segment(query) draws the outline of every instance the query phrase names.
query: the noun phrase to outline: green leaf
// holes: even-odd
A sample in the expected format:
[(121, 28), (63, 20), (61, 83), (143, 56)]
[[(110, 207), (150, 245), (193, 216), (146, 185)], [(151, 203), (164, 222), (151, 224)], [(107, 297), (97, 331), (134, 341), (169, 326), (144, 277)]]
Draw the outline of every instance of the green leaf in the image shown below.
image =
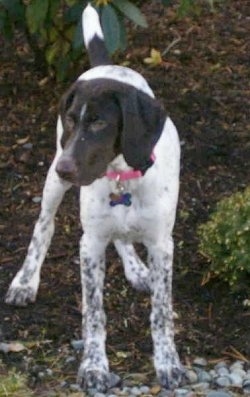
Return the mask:
[(80, 49), (78, 48), (83, 47), (83, 38), (82, 27), (82, 23), (81, 18), (80, 18), (75, 29), (75, 31), (73, 37), (72, 43), (73, 47), (73, 49)]
[(32, 0), (28, 5), (26, 9), (26, 16), (29, 29), (31, 33), (34, 33), (38, 31), (42, 26), (46, 18), (48, 12), (49, 4), (49, 0)]
[(180, 7), (179, 5), (178, 12), (179, 16), (181, 16), (182, 17), (187, 15), (194, 5), (194, 0), (181, 0)]
[(0, 4), (7, 10), (10, 18), (12, 20), (15, 22), (22, 21), (24, 20), (25, 11), (25, 7), (21, 0), (0, 0)]
[(162, 4), (165, 6), (169, 6), (171, 4), (171, 0), (161, 0)]
[(81, 15), (83, 9), (82, 4), (76, 4), (74, 5), (66, 11), (65, 16), (64, 18), (66, 22), (70, 23), (74, 23), (78, 20)]
[(101, 17), (101, 22), (103, 30), (106, 45), (108, 50), (111, 54), (113, 53), (119, 48), (120, 44), (120, 25), (118, 17), (113, 7), (108, 4), (108, 5), (104, 6), (102, 10)]
[(50, 22), (51, 24), (51, 20), (54, 20), (56, 15), (58, 15), (58, 10), (60, 6), (61, 0), (50, 0), (49, 3), (47, 18)]
[(120, 32), (120, 44), (119, 46), (122, 51), (124, 51), (126, 49), (127, 45), (127, 40), (125, 24), (123, 16), (119, 15)]
[(11, 40), (13, 37), (13, 32), (12, 25), (7, 12), (5, 9), (0, 9), (0, 31), (4, 36), (6, 39)]
[(146, 20), (144, 16), (141, 12), (138, 7), (137, 7), (129, 1), (127, 0), (113, 0), (112, 4), (123, 14), (131, 20), (136, 24), (142, 27), (146, 27), (148, 26)]

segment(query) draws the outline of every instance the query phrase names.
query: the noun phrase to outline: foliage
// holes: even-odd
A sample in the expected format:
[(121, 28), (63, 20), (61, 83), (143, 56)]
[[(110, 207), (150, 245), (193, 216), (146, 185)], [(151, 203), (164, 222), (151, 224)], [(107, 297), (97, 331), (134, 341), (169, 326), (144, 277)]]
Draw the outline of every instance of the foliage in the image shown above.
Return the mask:
[[(0, 0), (0, 31), (8, 40), (13, 38), (15, 29), (19, 29), (25, 33), (27, 40), (34, 53), (36, 62), (40, 68), (52, 70), (60, 81), (65, 77), (72, 66), (76, 64), (82, 52), (81, 12), (90, 0)], [(125, 49), (126, 45), (125, 18), (142, 27), (147, 27), (147, 21), (137, 5), (138, 1), (134, 0), (91, 0), (92, 5), (97, 9), (99, 13), (107, 47), (110, 53), (114, 53), (118, 49)], [(179, 7), (179, 14), (184, 15), (191, 9), (196, 7), (196, 0), (180, 0)], [(161, 0), (162, 4), (167, 6), (173, 2), (170, 0)], [(214, 0), (205, 0), (212, 5)]]
[(8, 373), (9, 374), (3, 374), (1, 369), (0, 372), (0, 397), (9, 397), (7, 396), (16, 397), (30, 397), (34, 395), (32, 391), (27, 387), (27, 380), (25, 376), (16, 372), (13, 370)]
[[(82, 41), (81, 14), (83, 9), (89, 0), (28, 0), (24, 2), (23, 0), (0, 0), (0, 31), (7, 39), (12, 39), (16, 28), (24, 32), (31, 47), (35, 55), (37, 63), (41, 66), (48, 66), (53, 69), (59, 79), (63, 79), (67, 73), (72, 64), (76, 63), (82, 52)], [(118, 48), (124, 49), (126, 45), (126, 39), (124, 21), (125, 17), (131, 20), (136, 24), (143, 27), (147, 26), (146, 19), (140, 11), (138, 7), (128, 0), (93, 0), (92, 4), (99, 12), (106, 42), (108, 49), (111, 53), (115, 52)]]
[(201, 225), (198, 232), (200, 239), (200, 252), (210, 260), (210, 270), (209, 274), (217, 276), (228, 282), (232, 289), (239, 289), (249, 286), (250, 276), (250, 186), (245, 191), (236, 193), (229, 197), (224, 199), (218, 203), (216, 210), (211, 216), (209, 221), (205, 224)]

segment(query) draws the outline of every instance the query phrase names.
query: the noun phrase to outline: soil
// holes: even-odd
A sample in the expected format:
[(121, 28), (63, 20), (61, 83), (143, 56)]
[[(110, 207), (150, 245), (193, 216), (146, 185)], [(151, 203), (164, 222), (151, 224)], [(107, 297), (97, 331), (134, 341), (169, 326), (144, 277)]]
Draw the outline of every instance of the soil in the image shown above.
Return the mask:
[[(173, 289), (176, 318), (176, 342), (183, 362), (188, 363), (195, 356), (205, 356), (208, 360), (250, 358), (250, 309), (243, 305), (243, 300), (249, 297), (249, 293), (232, 293), (227, 285), (215, 279), (202, 286), (203, 276), (209, 265), (198, 251), (197, 226), (206, 220), (218, 200), (244, 188), (249, 183), (250, 133), (249, 115), (250, 101), (249, 79), (250, 75), (249, 59), (250, 47), (249, 37), (250, 5), (248, 1), (239, 0), (217, 4), (216, 13), (205, 7), (200, 14), (178, 19), (174, 7), (163, 7), (157, 2), (146, 2), (142, 8), (149, 23), (149, 29), (129, 28), (127, 52), (117, 55), (117, 63), (125, 62), (144, 75), (174, 121), (179, 131), (182, 148), (180, 200), (174, 236), (176, 244)], [(78, 242), (81, 235), (78, 210), (78, 192), (75, 188), (67, 195), (56, 218), (56, 232), (42, 271), (42, 278), (37, 302), (24, 309), (10, 307), (4, 304), (4, 296), (11, 280), (23, 261), (35, 221), (38, 217), (44, 180), (55, 150), (55, 128), (58, 99), (74, 78), (61, 85), (35, 68), (31, 52), (23, 40), (16, 40), (15, 46), (0, 39), (2, 58), (0, 69), (1, 98), (0, 103), (0, 166), (1, 200), (0, 239), (1, 257), (0, 261), (1, 309), (0, 339), (5, 342), (19, 340), (30, 347), (29, 352), (3, 355), (2, 360), (7, 366), (30, 370), (36, 365), (57, 367), (58, 376), (65, 374), (74, 381), (77, 365), (71, 370), (62, 365), (58, 370), (55, 356), (63, 361), (71, 353), (70, 340), (81, 338), (81, 318), (80, 307), (81, 295), (78, 254)], [(152, 348), (149, 327), (150, 300), (146, 294), (134, 292), (124, 279), (119, 259), (111, 245), (107, 253), (107, 276), (105, 290), (105, 305), (108, 318), (108, 336), (107, 347), (112, 370), (120, 373), (153, 373), (151, 360)], [(143, 62), (153, 47), (164, 54), (162, 63), (151, 68)], [(88, 70), (87, 59), (84, 55), (81, 70)]]

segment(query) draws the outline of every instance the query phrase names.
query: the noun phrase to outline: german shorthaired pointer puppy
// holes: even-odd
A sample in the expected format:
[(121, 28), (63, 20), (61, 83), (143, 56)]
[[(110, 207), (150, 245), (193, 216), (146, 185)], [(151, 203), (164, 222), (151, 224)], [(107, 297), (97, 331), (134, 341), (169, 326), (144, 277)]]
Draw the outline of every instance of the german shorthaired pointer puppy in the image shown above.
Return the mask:
[[(84, 342), (84, 353), (78, 375), (78, 381), (85, 389), (94, 388), (104, 392), (109, 386), (109, 365), (105, 350), (106, 330), (106, 318), (103, 308), (103, 289), (105, 270), (105, 251), (108, 243), (113, 242), (122, 260), (126, 277), (136, 289), (147, 289), (151, 293), (152, 310), (150, 318), (154, 352), (154, 365), (159, 380), (164, 387), (173, 388), (179, 383), (182, 375), (182, 367), (175, 347), (172, 302), (172, 272), (173, 250), (172, 230), (174, 225), (179, 185), (179, 171), (180, 149), (176, 128), (154, 96), (147, 83), (141, 75), (126, 67), (112, 65), (105, 47), (98, 14), (89, 4), (83, 12), (83, 28), (85, 45), (88, 51), (92, 68), (81, 75), (62, 98), (57, 125), (57, 152), (48, 173), (44, 189), (40, 215), (36, 224), (24, 264), (10, 285), (6, 298), (6, 303), (23, 306), (35, 301), (40, 281), (40, 271), (54, 231), (54, 217), (65, 193), (73, 184), (81, 186), (80, 193), (81, 221), (84, 233), (80, 243), (80, 253), (82, 292), (82, 330)], [(137, 255), (132, 242), (143, 242), (148, 252), (147, 267)]]

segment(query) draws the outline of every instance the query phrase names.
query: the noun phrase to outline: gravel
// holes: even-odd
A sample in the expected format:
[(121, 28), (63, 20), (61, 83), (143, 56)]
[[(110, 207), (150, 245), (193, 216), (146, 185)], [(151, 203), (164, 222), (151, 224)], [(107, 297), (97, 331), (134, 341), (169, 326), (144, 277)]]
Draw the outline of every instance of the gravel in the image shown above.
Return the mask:
[[(213, 366), (204, 358), (198, 357), (187, 367), (185, 367), (185, 378), (182, 383), (173, 391), (167, 390), (161, 387), (157, 382), (151, 383), (146, 382), (147, 377), (140, 374), (134, 379), (132, 375), (125, 376), (126, 380), (122, 380), (117, 374), (111, 372), (110, 381), (110, 388), (105, 394), (93, 389), (89, 390), (88, 393), (82, 392), (78, 384), (74, 383), (69, 383), (65, 381), (61, 383), (61, 388), (76, 393), (77, 396), (88, 397), (174, 397), (231, 397), (250, 396), (250, 363), (245, 362), (238, 360), (232, 363), (222, 361)], [(76, 355), (83, 348), (82, 341), (74, 341), (70, 344), (73, 348), (73, 353), (69, 357), (65, 359), (65, 363), (75, 362), (74, 351)], [(40, 378), (53, 375), (53, 371), (49, 369), (44, 370), (43, 374), (37, 367), (37, 374)]]

